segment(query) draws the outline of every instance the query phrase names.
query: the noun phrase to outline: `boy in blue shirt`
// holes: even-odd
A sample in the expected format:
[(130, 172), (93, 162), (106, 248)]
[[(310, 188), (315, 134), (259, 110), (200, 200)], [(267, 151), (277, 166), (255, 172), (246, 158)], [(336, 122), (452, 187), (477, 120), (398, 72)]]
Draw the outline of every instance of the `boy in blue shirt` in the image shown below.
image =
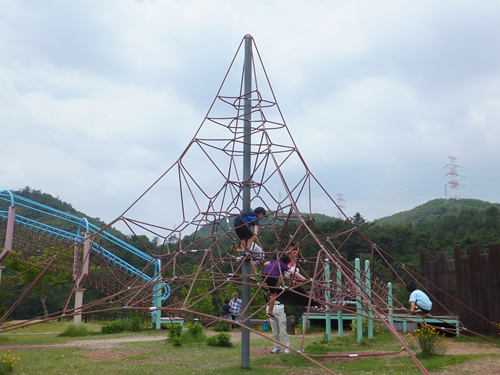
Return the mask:
[(416, 308), (419, 308), (424, 314), (429, 314), (432, 307), (432, 303), (428, 296), (424, 292), (420, 291), (414, 282), (410, 282), (406, 285), (406, 289), (410, 292), (410, 296), (409, 301), (411, 304), (410, 314), (416, 314)]
[[(239, 247), (236, 251), (245, 253), (247, 252), (244, 250), (251, 251), (254, 239), (254, 236), (257, 236), (259, 228), (259, 220), (263, 218), (266, 213), (265, 209), (261, 207), (257, 207), (254, 211), (244, 211), (239, 214), (234, 220), (234, 226), (235, 232), (237, 236), (241, 242)], [(253, 226), (253, 231), (251, 230), (250, 226)]]

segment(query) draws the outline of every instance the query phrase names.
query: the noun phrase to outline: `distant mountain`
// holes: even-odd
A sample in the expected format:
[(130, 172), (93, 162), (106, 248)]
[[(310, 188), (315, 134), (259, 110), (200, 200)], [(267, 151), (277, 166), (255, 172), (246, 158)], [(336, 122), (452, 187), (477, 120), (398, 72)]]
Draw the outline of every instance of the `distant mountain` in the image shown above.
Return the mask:
[(477, 210), (479, 217), (482, 217), (487, 209), (494, 206), (500, 209), (500, 203), (492, 203), (476, 199), (451, 199), (447, 200), (443, 199), (434, 199), (411, 210), (400, 212), (387, 217), (374, 220), (374, 224), (405, 224), (410, 225), (413, 223), (424, 222), (432, 220), (438, 217), (449, 216), (457, 216), (463, 209), (470, 209)]

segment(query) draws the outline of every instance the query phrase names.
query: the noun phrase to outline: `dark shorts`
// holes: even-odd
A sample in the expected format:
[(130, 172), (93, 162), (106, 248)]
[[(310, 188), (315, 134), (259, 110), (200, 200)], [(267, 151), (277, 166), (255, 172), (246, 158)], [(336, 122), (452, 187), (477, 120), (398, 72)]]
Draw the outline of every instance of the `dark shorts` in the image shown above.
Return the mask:
[(249, 226), (244, 223), (237, 221), (234, 222), (235, 228), (235, 232), (237, 236), (240, 240), (251, 238), (255, 235), (254, 234), (249, 227)]
[(421, 311), (422, 312), (426, 314), (429, 314), (430, 312), (430, 310), (423, 309), (421, 308), (417, 305), (417, 306)]
[(268, 285), (269, 289), (269, 293), (270, 293), (274, 294), (279, 292), (280, 290), (280, 288), (276, 288), (276, 286), (278, 282), (279, 279), (275, 277), (271, 277), (271, 276), (267, 278), (266, 283)]

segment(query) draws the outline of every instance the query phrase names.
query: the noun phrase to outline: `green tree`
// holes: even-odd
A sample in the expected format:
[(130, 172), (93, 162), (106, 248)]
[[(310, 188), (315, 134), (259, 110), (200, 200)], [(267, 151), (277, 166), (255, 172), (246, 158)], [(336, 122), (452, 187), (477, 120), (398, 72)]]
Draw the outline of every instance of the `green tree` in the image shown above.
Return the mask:
[(500, 211), (496, 206), (492, 206), (485, 211), (485, 216), (484, 218), (487, 230), (488, 229), (498, 229), (500, 225)]
[[(31, 285), (45, 268), (48, 263), (41, 263), (49, 258), (49, 252), (45, 249), (40, 256), (32, 256), (25, 260), (21, 260), (22, 253), (17, 251), (12, 251), (11, 256), (4, 261), (5, 266), (19, 273), (24, 273), (13, 281), (18, 285)], [(71, 267), (66, 270), (62, 269), (62, 273), (55, 272), (50, 270), (38, 281), (33, 290), (40, 293), (40, 301), (45, 315), (49, 315), (46, 303), (47, 298), (52, 291), (59, 285), (67, 282), (71, 280)], [(42, 264), (33, 268), (32, 267), (36, 264)]]

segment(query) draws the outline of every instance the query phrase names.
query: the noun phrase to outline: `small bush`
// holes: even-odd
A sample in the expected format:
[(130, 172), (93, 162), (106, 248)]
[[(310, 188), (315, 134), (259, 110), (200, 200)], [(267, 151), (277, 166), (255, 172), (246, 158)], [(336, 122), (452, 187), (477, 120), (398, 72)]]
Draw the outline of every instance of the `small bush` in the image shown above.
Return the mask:
[(196, 342), (201, 342), (205, 341), (206, 337), (205, 333), (203, 331), (203, 327), (201, 323), (194, 323), (196, 324), (189, 325), (187, 326), (187, 330), (183, 331), (181, 335), (182, 337), (185, 341)]
[(139, 314), (135, 314), (130, 318), (122, 319), (113, 321), (101, 327), (101, 332), (105, 334), (110, 334), (119, 333), (124, 331), (137, 332), (141, 330), (142, 324), (142, 319)]
[(179, 347), (182, 345), (182, 341), (183, 341), (182, 337), (178, 336), (168, 337), (169, 342), (174, 346)]
[(424, 358), (440, 354), (444, 354), (449, 345), (445, 339), (445, 335), (440, 333), (433, 327), (426, 325), (417, 329), (412, 333), (408, 333), (406, 337), (408, 345), (419, 357)]
[(217, 332), (228, 332), (230, 328), (230, 327), (229, 323), (225, 322), (219, 322), (215, 325), (214, 326), (214, 330)]
[(101, 332), (105, 334), (113, 334), (122, 332), (126, 330), (126, 324), (124, 320), (116, 320), (102, 326), (101, 328)]
[(57, 335), (59, 337), (79, 337), (86, 336), (90, 334), (85, 325), (81, 324), (77, 325), (73, 323), (72, 323), (68, 325), (64, 331)]
[(177, 347), (182, 345), (182, 340), (183, 340), (181, 336), (182, 330), (183, 329), (182, 325), (172, 324), (167, 327), (169, 333), (168, 335), (167, 342), (168, 342)]
[(228, 347), (232, 347), (233, 345), (230, 340), (231, 340), (231, 335), (225, 332), (222, 332), (218, 334), (210, 337), (206, 340), (207, 345), (211, 346)]
[(141, 316), (137, 313), (135, 313), (131, 318), (126, 320), (127, 326), (127, 331), (136, 332), (140, 331), (141, 329), (142, 324), (142, 320)]

